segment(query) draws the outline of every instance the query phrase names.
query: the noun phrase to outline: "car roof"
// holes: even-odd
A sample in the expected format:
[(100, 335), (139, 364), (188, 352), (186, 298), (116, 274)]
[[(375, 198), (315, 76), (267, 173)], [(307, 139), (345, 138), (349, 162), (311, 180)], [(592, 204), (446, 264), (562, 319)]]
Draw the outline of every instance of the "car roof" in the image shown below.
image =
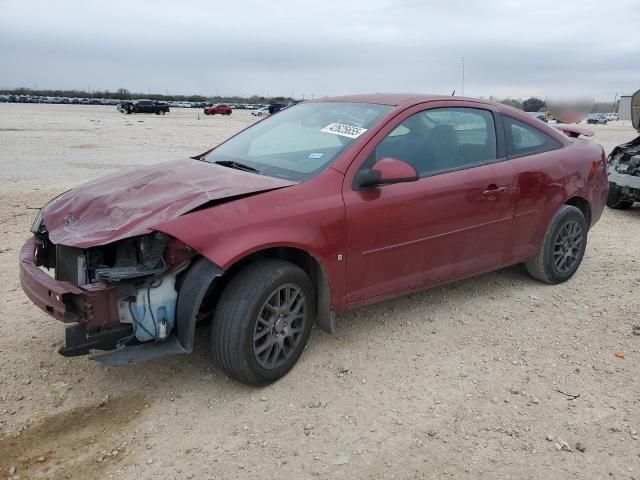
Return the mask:
[(400, 93), (374, 93), (372, 94), (366, 94), (339, 96), (319, 98), (313, 102), (339, 102), (368, 103), (395, 106), (403, 105), (404, 107), (431, 101), (446, 100), (462, 100), (476, 103), (493, 104), (493, 102), (474, 98), (445, 95), (422, 94)]

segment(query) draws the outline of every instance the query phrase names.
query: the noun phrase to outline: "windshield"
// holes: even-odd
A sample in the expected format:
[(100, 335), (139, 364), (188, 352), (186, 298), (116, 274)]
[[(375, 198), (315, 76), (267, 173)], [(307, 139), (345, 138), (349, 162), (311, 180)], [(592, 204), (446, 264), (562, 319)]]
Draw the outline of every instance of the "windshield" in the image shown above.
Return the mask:
[(284, 179), (301, 180), (312, 178), (324, 170), (361, 135), (374, 125), (381, 117), (394, 107), (384, 105), (338, 102), (301, 104), (284, 110), (258, 123), (216, 148), (202, 159), (212, 163), (218, 162), (236, 167), (241, 164), (255, 170), (259, 173)]

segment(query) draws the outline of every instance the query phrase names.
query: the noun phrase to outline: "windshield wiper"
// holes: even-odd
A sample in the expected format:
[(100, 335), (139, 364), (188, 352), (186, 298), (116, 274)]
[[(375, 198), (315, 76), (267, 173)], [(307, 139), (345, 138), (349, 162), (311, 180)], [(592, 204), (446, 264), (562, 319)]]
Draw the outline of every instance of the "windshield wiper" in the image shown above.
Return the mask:
[(238, 162), (230, 160), (220, 160), (213, 163), (231, 168), (245, 171), (255, 173), (261, 173), (256, 169), (248, 165)]

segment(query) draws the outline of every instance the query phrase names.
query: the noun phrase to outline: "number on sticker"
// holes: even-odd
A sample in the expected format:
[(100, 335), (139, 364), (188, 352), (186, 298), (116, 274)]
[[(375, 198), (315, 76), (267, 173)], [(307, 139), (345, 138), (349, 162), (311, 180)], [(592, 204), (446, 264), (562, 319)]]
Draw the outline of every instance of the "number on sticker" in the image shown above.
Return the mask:
[(344, 124), (336, 123), (332, 123), (320, 130), (323, 132), (343, 136), (355, 139), (367, 131), (367, 129)]

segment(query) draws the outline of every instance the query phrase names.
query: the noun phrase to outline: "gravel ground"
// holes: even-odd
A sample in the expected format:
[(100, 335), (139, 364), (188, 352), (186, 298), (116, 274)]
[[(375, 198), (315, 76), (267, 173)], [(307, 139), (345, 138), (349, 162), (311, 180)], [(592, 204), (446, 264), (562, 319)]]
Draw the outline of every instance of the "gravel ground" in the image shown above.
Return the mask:
[[(559, 286), (544, 285), (529, 278), (518, 266), (340, 315), (337, 334), (332, 336), (314, 330), (307, 350), (291, 373), (272, 386), (256, 390), (231, 381), (212, 363), (206, 330), (199, 330), (195, 354), (119, 369), (104, 367), (83, 357), (65, 358), (55, 352), (63, 342), (63, 327), (30, 304), (19, 287), (17, 257), (37, 207), (53, 196), (84, 181), (124, 168), (183, 157), (203, 151), (253, 121), (248, 112), (237, 111), (230, 117), (205, 117), (192, 110), (176, 109), (166, 116), (124, 116), (111, 107), (0, 104), (0, 282), (4, 287), (0, 302), (0, 478), (242, 479), (247, 478), (505, 478), (640, 479), (640, 336), (633, 335), (633, 326), (640, 323), (640, 208), (617, 212), (609, 209), (591, 232), (584, 262), (572, 280)], [(629, 124), (594, 127), (595, 139), (608, 149), (635, 136)]]

